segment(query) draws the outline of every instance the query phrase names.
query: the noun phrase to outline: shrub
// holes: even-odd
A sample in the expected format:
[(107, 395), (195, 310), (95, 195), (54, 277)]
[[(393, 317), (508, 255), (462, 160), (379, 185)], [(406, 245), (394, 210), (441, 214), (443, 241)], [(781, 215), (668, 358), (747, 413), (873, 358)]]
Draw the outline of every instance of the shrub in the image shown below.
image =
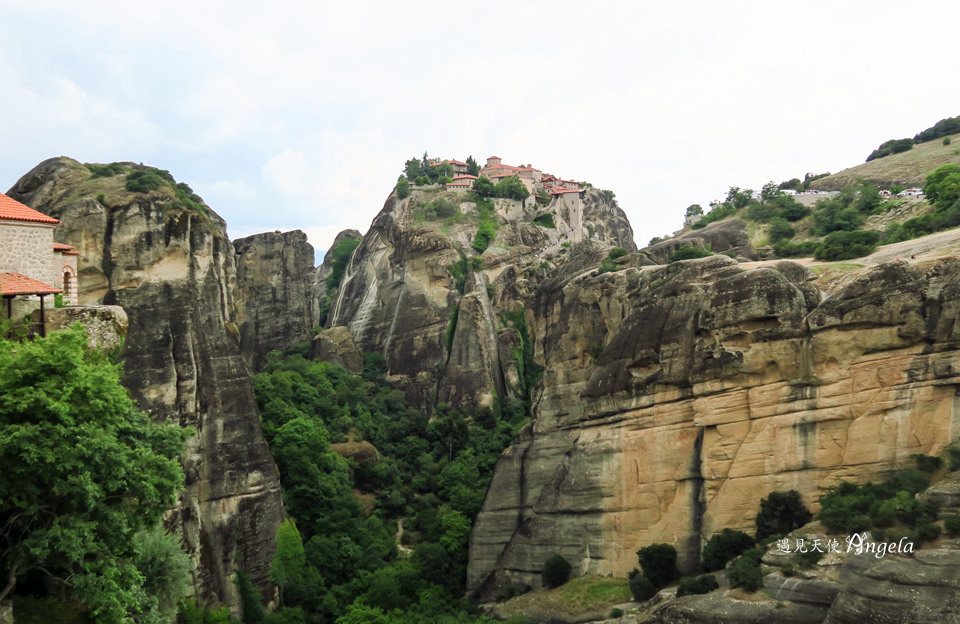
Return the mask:
[(904, 152), (912, 149), (915, 140), (908, 138), (896, 140), (888, 140), (883, 143), (867, 157), (866, 161), (868, 162), (875, 159), (884, 157), (893, 154)]
[(670, 257), (669, 262), (671, 263), (683, 260), (706, 257), (713, 254), (705, 248), (685, 245), (677, 249)]
[(798, 202), (794, 201), (782, 208), (781, 216), (788, 221), (793, 222), (800, 220), (807, 216), (810, 212), (809, 208)]
[(897, 472), (891, 481), (892, 487), (898, 491), (902, 490), (914, 494), (918, 493), (929, 487), (930, 483), (929, 476), (918, 471), (908, 469)]
[(553, 215), (549, 213), (544, 214), (539, 216), (534, 219), (534, 223), (542, 227), (553, 229), (556, 227), (554, 222)]
[(938, 525), (928, 522), (918, 525), (916, 530), (918, 539), (923, 542), (928, 542), (935, 541), (941, 535), (941, 529)]
[(760, 502), (760, 510), (756, 517), (757, 540), (762, 540), (770, 536), (782, 536), (797, 528), (801, 527), (812, 520), (812, 514), (803, 503), (800, 494), (795, 489), (785, 492), (773, 492)]
[(657, 589), (662, 588), (678, 578), (679, 574), (676, 567), (677, 553), (673, 546), (665, 543), (658, 543), (639, 549), (637, 553), (644, 576), (650, 580)]
[(734, 560), (728, 567), (726, 571), (727, 576), (730, 582), (733, 587), (742, 586), (746, 591), (753, 592), (759, 590), (763, 585), (763, 575), (760, 566), (760, 559), (762, 556), (762, 552), (758, 547), (745, 552)]
[(487, 221), (483, 221), (479, 226), (472, 243), (473, 249), (479, 253), (483, 253), (488, 248), (490, 243), (496, 237), (496, 230), (495, 225)]
[(770, 222), (768, 234), (770, 243), (773, 244), (781, 240), (787, 240), (792, 238), (795, 233), (793, 229), (784, 217), (774, 217)]
[(397, 195), (400, 200), (404, 199), (410, 195), (410, 185), (408, 179), (402, 176), (398, 179), (397, 186)]
[(621, 609), (617, 608), (612, 608), (609, 614), (609, 618), (613, 619), (616, 618), (620, 618), (623, 616), (623, 612)]
[(607, 257), (611, 259), (616, 259), (624, 256), (628, 253), (626, 249), (619, 247), (613, 247), (609, 252)]
[(616, 259), (622, 257), (628, 253), (625, 249), (619, 247), (615, 247), (608, 252), (608, 254), (601, 263), (599, 273), (613, 272), (618, 270), (619, 266), (615, 262)]
[(712, 223), (734, 215), (739, 207), (731, 202), (726, 202), (712, 206), (711, 210), (699, 220), (691, 226), (694, 229), (701, 229)]
[(911, 459), (915, 460), (918, 469), (924, 473), (931, 474), (941, 468), (943, 462), (940, 457), (918, 453), (911, 455)]
[(814, 257), (818, 260), (842, 260), (862, 257), (873, 253), (880, 235), (873, 231), (834, 231), (827, 235), (822, 244), (815, 250)]
[(820, 243), (813, 241), (807, 241), (800, 243), (794, 243), (788, 240), (780, 240), (773, 244), (774, 250), (778, 257), (782, 258), (795, 257), (804, 257), (814, 255)]
[(708, 571), (723, 569), (727, 562), (734, 558), (755, 545), (755, 540), (745, 533), (725, 528), (722, 533), (711, 537), (703, 549), (702, 558), (703, 568)]
[(824, 555), (825, 553), (814, 548), (807, 549), (809, 550), (797, 552), (794, 556), (794, 558), (802, 568), (809, 568), (817, 564)]
[(941, 166), (926, 177), (924, 192), (928, 200), (936, 206), (939, 211), (951, 205), (960, 198), (960, 164), (949, 163)]
[(453, 202), (443, 197), (438, 197), (431, 201), (417, 206), (414, 211), (414, 215), (416, 219), (433, 221), (436, 220), (444, 220), (459, 215), (459, 210)]
[(165, 185), (169, 182), (158, 170), (152, 169), (138, 169), (127, 174), (126, 187), (127, 191), (145, 193), (159, 188)]
[(708, 574), (704, 574), (697, 577), (693, 577), (682, 579), (678, 586), (677, 597), (695, 594), (705, 594), (710, 592), (719, 588), (719, 584), (714, 575)]
[(944, 517), (944, 526), (946, 531), (949, 536), (954, 537), (960, 534), (960, 516), (956, 515), (948, 515)]
[(119, 163), (104, 164), (86, 163), (85, 166), (92, 174), (93, 178), (102, 177), (110, 177), (121, 174), (127, 171), (127, 167)]
[(571, 565), (564, 557), (558, 554), (553, 554), (545, 563), (542, 572), (542, 581), (544, 586), (550, 588), (558, 587), (569, 581), (571, 570)]
[(647, 577), (639, 573), (637, 573), (629, 578), (629, 587), (634, 600), (638, 602), (642, 602), (648, 600), (656, 594), (658, 589)]

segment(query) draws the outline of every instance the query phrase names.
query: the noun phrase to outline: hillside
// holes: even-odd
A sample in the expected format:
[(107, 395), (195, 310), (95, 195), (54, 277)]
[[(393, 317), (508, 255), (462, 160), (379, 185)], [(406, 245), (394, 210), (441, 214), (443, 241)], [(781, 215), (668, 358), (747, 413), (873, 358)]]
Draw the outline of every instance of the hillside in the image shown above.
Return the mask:
[(909, 187), (922, 187), (926, 176), (940, 166), (949, 163), (960, 163), (960, 135), (953, 135), (949, 144), (944, 145), (942, 140), (935, 140), (917, 144), (910, 150), (863, 163), (815, 181), (810, 184), (811, 189), (826, 191), (840, 191), (843, 187), (855, 184), (860, 180), (867, 180), (881, 188), (888, 188), (894, 185)]

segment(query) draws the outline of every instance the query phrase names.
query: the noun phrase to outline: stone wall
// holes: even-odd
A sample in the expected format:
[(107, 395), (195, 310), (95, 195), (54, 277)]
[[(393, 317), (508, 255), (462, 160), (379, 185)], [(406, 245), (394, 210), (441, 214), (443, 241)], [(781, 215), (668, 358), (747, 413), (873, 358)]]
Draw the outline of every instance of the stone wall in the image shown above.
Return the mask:
[(0, 224), (0, 272), (17, 272), (50, 285), (54, 285), (59, 267), (55, 261), (53, 249), (54, 237), (54, 226), (50, 224), (5, 221)]

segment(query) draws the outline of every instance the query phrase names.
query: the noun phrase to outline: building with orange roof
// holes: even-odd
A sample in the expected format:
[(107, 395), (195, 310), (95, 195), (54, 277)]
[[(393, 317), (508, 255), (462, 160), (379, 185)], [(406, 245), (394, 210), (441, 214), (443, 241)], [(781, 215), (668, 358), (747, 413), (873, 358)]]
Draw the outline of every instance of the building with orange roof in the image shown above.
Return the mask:
[(6, 316), (11, 319), (15, 316), (26, 315), (39, 306), (42, 310), (45, 296), (52, 294), (63, 294), (66, 302), (77, 303), (78, 252), (68, 245), (54, 242), (54, 231), (59, 220), (44, 214), (0, 193), (0, 295), (4, 300)]

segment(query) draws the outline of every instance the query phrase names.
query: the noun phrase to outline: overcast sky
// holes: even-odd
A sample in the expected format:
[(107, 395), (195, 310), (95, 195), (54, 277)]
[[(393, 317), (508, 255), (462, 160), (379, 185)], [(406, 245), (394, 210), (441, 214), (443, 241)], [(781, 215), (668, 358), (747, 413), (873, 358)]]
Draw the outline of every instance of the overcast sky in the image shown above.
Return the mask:
[(134, 161), (166, 169), (201, 195), (227, 222), (232, 239), (261, 231), (303, 229), (317, 249), (326, 249), (340, 229), (367, 229), (409, 158), (423, 154), (463, 160), (494, 155), (613, 191), (632, 222), (638, 245), (680, 228), (686, 206), (722, 198), (729, 186), (758, 188), (764, 183), (857, 165), (885, 139), (910, 137), (943, 118), (960, 115), (960, 59), (954, 34), (960, 11), (957, 1), (821, 1), (443, 2), (297, 1), (163, 2), (0, 0), (0, 75), (4, 149), (0, 155), (0, 187), (4, 190), (43, 159), (63, 154), (84, 162)]

